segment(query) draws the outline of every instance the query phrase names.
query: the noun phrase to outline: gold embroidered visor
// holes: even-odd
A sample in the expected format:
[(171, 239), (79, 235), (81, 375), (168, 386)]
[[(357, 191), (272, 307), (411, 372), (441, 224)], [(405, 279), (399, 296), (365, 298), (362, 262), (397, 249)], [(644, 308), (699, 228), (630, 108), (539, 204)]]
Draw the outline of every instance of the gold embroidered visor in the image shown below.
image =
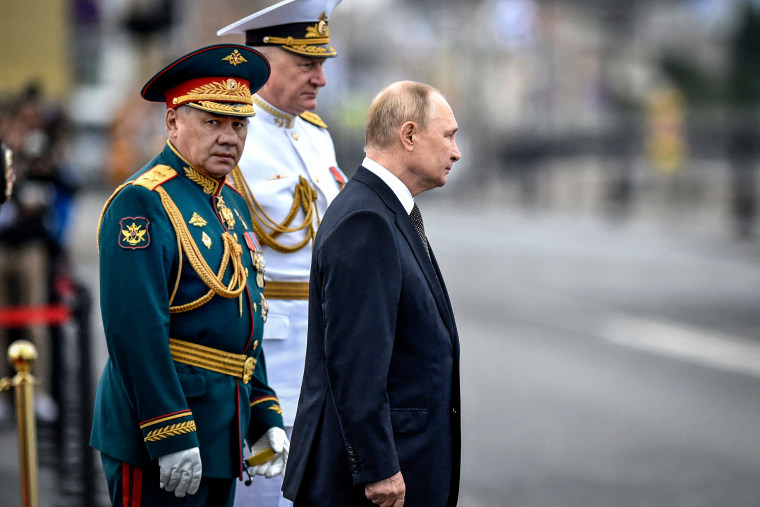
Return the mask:
[(253, 100), (248, 81), (241, 79), (217, 77), (209, 77), (205, 78), (198, 78), (183, 82), (165, 92), (166, 103), (168, 108), (174, 108), (186, 104), (196, 108), (219, 114), (239, 116), (251, 116), (255, 114), (252, 104)]
[(286, 50), (303, 56), (316, 57), (333, 57), (337, 55), (337, 51), (331, 46), (329, 30), (326, 16), (322, 15), (318, 21), (309, 23), (291, 23), (246, 31), (246, 45), (251, 46), (261, 46), (272, 45), (279, 46)]
[(245, 46), (230, 44), (220, 44), (205, 47), (190, 53), (176, 60), (159, 71), (144, 85), (141, 94), (144, 99), (157, 102), (165, 102), (168, 108), (175, 108), (185, 104), (195, 108), (205, 110), (216, 114), (234, 116), (253, 116), (252, 95), (268, 80), (270, 69), (269, 64), (265, 57), (258, 52)]

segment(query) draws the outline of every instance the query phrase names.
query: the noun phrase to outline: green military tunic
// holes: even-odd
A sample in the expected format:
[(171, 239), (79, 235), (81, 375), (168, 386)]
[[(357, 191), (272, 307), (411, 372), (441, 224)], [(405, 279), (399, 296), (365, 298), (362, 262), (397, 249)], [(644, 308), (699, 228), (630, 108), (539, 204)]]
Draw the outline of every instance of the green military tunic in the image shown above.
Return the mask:
[[(281, 410), (274, 391), (268, 386), (261, 343), (266, 307), (262, 292), (263, 278), (246, 204), (236, 190), (221, 180), (204, 175), (184, 160), (169, 142), (162, 152), (118, 189), (105, 205), (98, 231), (100, 256), (101, 308), (109, 355), (96, 395), (91, 445), (112, 458), (141, 467), (160, 456), (199, 446), (204, 477), (225, 478), (241, 476), (243, 438), (252, 443), (272, 426), (282, 427)], [(218, 359), (204, 347), (245, 358), (248, 370), (256, 362), (249, 382), (236, 364), (224, 373), (197, 365), (209, 360), (218, 366)], [(170, 348), (170, 341), (185, 344), (181, 353)], [(194, 357), (194, 361), (183, 360), (181, 356)]]

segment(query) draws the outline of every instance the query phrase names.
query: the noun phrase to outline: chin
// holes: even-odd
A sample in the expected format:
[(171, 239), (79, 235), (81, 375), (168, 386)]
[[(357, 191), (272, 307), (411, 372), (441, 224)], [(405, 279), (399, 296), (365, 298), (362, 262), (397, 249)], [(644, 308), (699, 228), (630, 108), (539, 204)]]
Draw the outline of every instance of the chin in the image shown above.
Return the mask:
[(235, 166), (222, 165), (220, 166), (216, 166), (208, 169), (208, 173), (212, 176), (217, 178), (221, 178), (232, 172)]
[(305, 111), (313, 111), (317, 106), (317, 101), (318, 100), (314, 99), (313, 100), (309, 100), (301, 104), (299, 104), (299, 108)]

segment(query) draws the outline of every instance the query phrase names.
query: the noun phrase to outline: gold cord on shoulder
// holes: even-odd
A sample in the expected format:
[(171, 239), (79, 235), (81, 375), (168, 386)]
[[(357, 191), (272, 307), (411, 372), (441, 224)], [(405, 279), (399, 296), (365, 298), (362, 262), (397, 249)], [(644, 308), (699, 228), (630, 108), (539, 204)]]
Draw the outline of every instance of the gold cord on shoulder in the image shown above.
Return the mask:
[[(299, 175), (299, 181), (294, 190), (294, 199), (290, 211), (282, 223), (275, 222), (263, 209), (256, 200), (250, 188), (245, 180), (239, 167), (237, 167), (230, 173), (235, 186), (243, 196), (251, 214), (253, 228), (260, 242), (265, 245), (280, 253), (292, 253), (301, 249), (314, 239), (316, 234), (315, 217), (318, 225), (317, 193), (305, 178)], [(277, 237), (284, 233), (294, 233), (302, 230), (306, 230), (306, 237), (296, 245), (289, 246), (276, 241)], [(300, 210), (304, 211), (304, 219), (300, 225), (294, 227), (290, 226)]]
[[(180, 212), (176, 205), (165, 190), (160, 187), (156, 189), (173, 227), (177, 235), (183, 251), (194, 270), (210, 290), (207, 294), (192, 302), (177, 306), (170, 307), (170, 313), (180, 313), (195, 309), (208, 302), (216, 295), (229, 299), (233, 299), (239, 297), (245, 289), (248, 272), (242, 264), (242, 247), (229, 232), (225, 231), (222, 235), (224, 250), (220, 267), (217, 273), (213, 272), (193, 240)], [(230, 261), (232, 265), (232, 273), (229, 283), (225, 285), (222, 280)]]

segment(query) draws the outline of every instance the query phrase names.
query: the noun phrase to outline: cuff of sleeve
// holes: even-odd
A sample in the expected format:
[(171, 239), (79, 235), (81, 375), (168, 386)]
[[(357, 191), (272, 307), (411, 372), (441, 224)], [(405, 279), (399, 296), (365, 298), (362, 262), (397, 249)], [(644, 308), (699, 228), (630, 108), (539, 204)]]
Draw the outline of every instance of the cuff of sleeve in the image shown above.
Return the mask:
[(401, 470), (395, 453), (373, 461), (371, 465), (366, 462), (361, 455), (361, 453), (351, 446), (347, 446), (346, 452), (349, 462), (349, 466), (352, 476), (352, 483), (356, 486), (382, 480), (392, 476)]
[(186, 411), (157, 418), (144, 422), (140, 425), (148, 452), (152, 459), (181, 450), (199, 446), (195, 423), (191, 411)]
[(270, 428), (275, 427), (284, 428), (281, 408), (277, 397), (273, 396), (265, 396), (252, 400), (250, 405), (251, 411), (251, 420), (247, 434), (247, 441), (254, 442)]

